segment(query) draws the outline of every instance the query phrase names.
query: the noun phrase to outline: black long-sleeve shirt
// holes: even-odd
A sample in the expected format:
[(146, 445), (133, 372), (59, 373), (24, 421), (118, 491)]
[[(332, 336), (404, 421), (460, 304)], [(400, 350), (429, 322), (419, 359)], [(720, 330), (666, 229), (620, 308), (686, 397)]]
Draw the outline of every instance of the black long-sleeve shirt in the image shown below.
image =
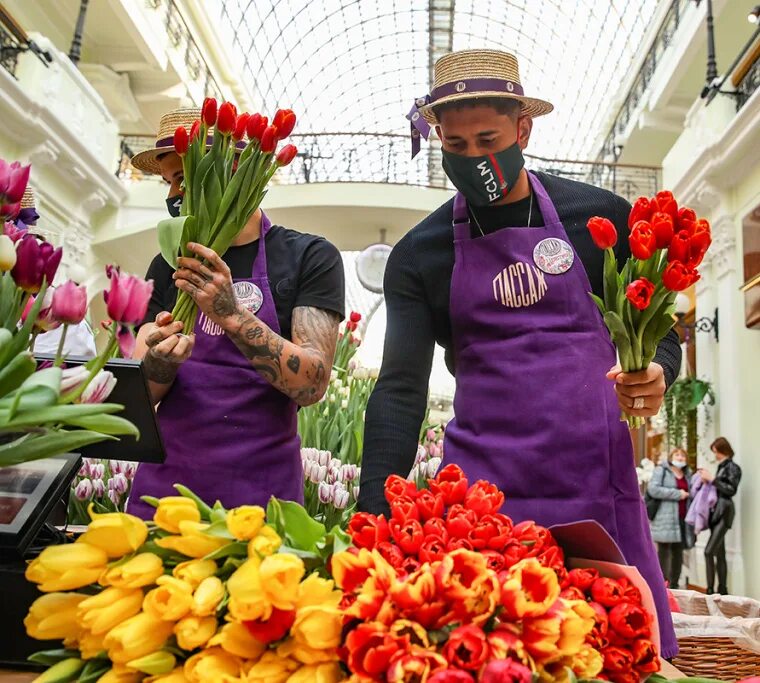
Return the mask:
[[(387, 326), (382, 367), (377, 385), (367, 408), (359, 508), (379, 513), (386, 508), (383, 493), (384, 480), (393, 472), (405, 476), (412, 466), (422, 421), (426, 410), (429, 379), (436, 342), (444, 348), (447, 367), (455, 375), (449, 302), (454, 259), (452, 224), (453, 198), (437, 209), (402, 238), (394, 248), (386, 268), (384, 289), (387, 311)], [(620, 264), (630, 256), (627, 238), (630, 204), (623, 198), (600, 188), (543, 173), (536, 173), (553, 201), (566, 231), (587, 272), (594, 293), (603, 296), (603, 252), (594, 245), (586, 225), (590, 216), (606, 216), (615, 223), (620, 237), (614, 251)], [(530, 211), (530, 226), (543, 226), (543, 218), (534, 197), (531, 213), (529, 197), (510, 204), (472, 209), (473, 238), (511, 225), (527, 225)], [(674, 381), (680, 368), (681, 350), (678, 335), (672, 330), (658, 348), (655, 361), (663, 366), (668, 386)]]

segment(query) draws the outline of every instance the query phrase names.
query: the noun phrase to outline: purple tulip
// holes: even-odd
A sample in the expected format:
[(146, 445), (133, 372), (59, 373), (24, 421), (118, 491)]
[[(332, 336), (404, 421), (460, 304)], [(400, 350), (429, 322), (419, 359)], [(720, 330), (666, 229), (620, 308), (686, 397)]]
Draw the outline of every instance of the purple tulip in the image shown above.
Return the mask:
[(9, 237), (11, 241), (15, 243), (20, 240), (23, 236), (27, 234), (27, 230), (20, 227), (12, 221), (7, 221), (4, 223), (3, 234)]
[(332, 502), (333, 498), (333, 485), (323, 481), (319, 485), (318, 492), (318, 496), (321, 503), (326, 504)]
[(105, 402), (115, 386), (117, 381), (112, 372), (103, 370), (100, 370), (83, 392), (79, 399), (79, 403), (101, 403)]
[(135, 276), (121, 273), (117, 266), (107, 266), (106, 272), (111, 281), (110, 289), (104, 292), (104, 298), (107, 305), (107, 311), (110, 318), (115, 321), (129, 325), (139, 325), (145, 317), (153, 288), (153, 280), (146, 281)]
[(13, 203), (20, 202), (28, 183), (31, 165), (23, 166), (17, 161), (9, 164), (4, 160), (0, 158), (0, 194), (2, 197), (2, 203)]
[(129, 487), (129, 482), (124, 474), (118, 473), (112, 477), (109, 481), (109, 487), (113, 482), (113, 489), (120, 494), (126, 493)]
[(62, 257), (62, 248), (55, 249), (50, 243), (43, 241), (38, 243), (37, 239), (28, 233), (19, 242), (17, 246), (17, 261), (11, 273), (16, 285), (28, 293), (36, 294), (41, 288), (44, 280), (50, 285), (54, 278)]
[(94, 490), (93, 483), (89, 479), (85, 478), (80, 481), (77, 485), (75, 489), (74, 493), (77, 499), (82, 501), (89, 500), (92, 496)]
[(97, 478), (92, 480), (93, 490), (93, 497), (102, 498), (105, 494), (105, 485), (102, 479)]
[(127, 479), (131, 481), (134, 477), (138, 467), (137, 463), (133, 462), (128, 462), (124, 473)]
[(87, 308), (87, 295), (86, 288), (82, 286), (77, 286), (73, 281), (69, 280), (55, 289), (52, 301), (52, 317), (61, 323), (68, 324), (78, 324), (84, 319)]
[(98, 462), (91, 465), (92, 478), (96, 480), (102, 480), (105, 474), (105, 467), (103, 463)]
[(109, 469), (113, 475), (125, 473), (127, 464), (127, 461), (111, 460), (109, 463)]

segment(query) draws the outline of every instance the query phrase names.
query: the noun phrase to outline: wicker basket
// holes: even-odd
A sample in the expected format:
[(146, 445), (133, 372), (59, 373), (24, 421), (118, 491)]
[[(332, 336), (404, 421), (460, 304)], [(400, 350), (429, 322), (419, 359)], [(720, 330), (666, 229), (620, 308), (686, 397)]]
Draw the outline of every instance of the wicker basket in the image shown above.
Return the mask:
[[(742, 638), (747, 638), (746, 633), (755, 631), (760, 625), (760, 603), (747, 598), (708, 596), (690, 591), (672, 591), (684, 615), (688, 615), (688, 628), (693, 629), (701, 620), (704, 624), (704, 635), (679, 637), (678, 641), (680, 652), (672, 663), (687, 676), (698, 676), (731, 682), (760, 675), (760, 654), (742, 645)], [(687, 628), (679, 628), (679, 614), (674, 614), (677, 636)]]

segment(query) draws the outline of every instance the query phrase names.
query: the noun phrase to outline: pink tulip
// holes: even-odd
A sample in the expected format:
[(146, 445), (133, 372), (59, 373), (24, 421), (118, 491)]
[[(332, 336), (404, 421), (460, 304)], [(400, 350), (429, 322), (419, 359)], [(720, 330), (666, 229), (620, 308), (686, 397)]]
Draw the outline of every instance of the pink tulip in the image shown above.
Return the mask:
[(80, 481), (77, 485), (74, 492), (77, 499), (82, 501), (87, 500), (91, 498), (94, 491), (93, 482), (85, 478)]
[(3, 234), (9, 237), (14, 243), (19, 241), (27, 232), (27, 230), (19, 228), (13, 221), (5, 221), (3, 230)]
[(4, 160), (0, 158), (0, 196), (2, 196), (2, 203), (12, 204), (21, 201), (28, 182), (31, 165), (23, 166), (18, 162), (14, 162), (9, 164)]
[[(46, 290), (43, 300), (42, 306), (36, 319), (33, 324), (34, 329), (38, 332), (47, 332), (57, 328), (62, 324), (52, 314), (54, 292), (54, 288), (51, 287)], [(22, 321), (25, 322), (37, 298), (31, 296), (28, 300), (21, 317)]]
[(52, 301), (52, 316), (61, 323), (68, 324), (78, 324), (84, 319), (87, 308), (87, 294), (85, 286), (77, 286), (73, 281), (69, 280), (62, 285), (56, 288)]
[(16, 218), (20, 211), (21, 203), (16, 201), (15, 203), (5, 204), (0, 204), (0, 218), (7, 220), (12, 220)]
[(97, 478), (92, 480), (93, 488), (93, 497), (100, 498), (104, 497), (105, 491), (105, 484), (101, 478)]
[[(85, 366), (81, 365), (62, 369), (61, 389), (60, 387), (61, 394), (65, 394), (74, 390), (81, 386), (87, 379), (89, 375), (89, 371)], [(83, 467), (90, 467), (89, 459), (85, 459), (83, 463)]]
[(29, 293), (35, 294), (40, 291), (43, 281), (51, 284), (54, 278), (62, 257), (62, 248), (55, 249), (50, 243), (43, 241), (39, 242), (34, 236), (27, 234), (18, 242), (16, 251), (17, 261), (11, 272), (13, 278), (17, 286)]
[(111, 281), (110, 289), (103, 294), (106, 302), (109, 317), (116, 322), (132, 325), (139, 325), (145, 317), (153, 288), (153, 280), (146, 281), (133, 275), (122, 274), (117, 266), (107, 266), (106, 272)]
[(129, 482), (125, 475), (120, 473), (113, 476), (109, 481), (109, 486), (112, 486), (113, 489), (120, 494), (126, 493), (129, 487)]
[[(80, 403), (103, 403), (108, 397), (116, 384), (116, 379), (111, 371), (100, 370), (97, 374), (84, 390), (79, 400)], [(100, 467), (104, 467), (101, 463)]]

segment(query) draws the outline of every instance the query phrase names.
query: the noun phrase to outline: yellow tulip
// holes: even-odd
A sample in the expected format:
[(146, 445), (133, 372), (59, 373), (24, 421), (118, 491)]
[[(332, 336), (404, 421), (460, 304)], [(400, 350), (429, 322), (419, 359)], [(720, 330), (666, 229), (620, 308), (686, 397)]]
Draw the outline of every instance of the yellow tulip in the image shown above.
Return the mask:
[(266, 650), (266, 646), (252, 636), (243, 624), (236, 622), (229, 622), (224, 625), (217, 634), (212, 637), (208, 644), (210, 646), (220, 645), (226, 652), (248, 660), (257, 660), (262, 654)]
[(209, 554), (230, 543), (230, 540), (207, 535), (202, 532), (210, 525), (203, 523), (199, 523), (192, 521), (184, 520), (179, 522), (180, 535), (157, 539), (156, 544), (160, 547), (172, 550), (193, 558), (202, 558)]
[(566, 609), (561, 612), (560, 637), (557, 643), (557, 653), (567, 657), (577, 654), (582, 648), (588, 635), (593, 629), (595, 621), (595, 613), (593, 609), (587, 602), (580, 600), (565, 602)]
[(25, 574), (27, 580), (39, 584), (39, 589), (44, 592), (65, 591), (80, 588), (96, 582), (105, 568), (108, 558), (106, 552), (100, 548), (83, 543), (76, 543), (46, 547), (41, 554), (28, 565)]
[(80, 604), (77, 612), (79, 624), (94, 635), (104, 634), (126, 619), (140, 612), (143, 599), (143, 594), (141, 589), (128, 589), (109, 587), (97, 594), (86, 599)]
[(90, 510), (92, 520), (88, 526), (87, 531), (77, 539), (77, 543), (85, 543), (100, 548), (106, 552), (109, 558), (119, 558), (136, 550), (145, 543), (148, 533), (147, 526), (143, 520), (130, 514), (117, 512), (100, 514), (95, 513)]
[(143, 610), (154, 618), (169, 621), (176, 621), (184, 616), (190, 611), (193, 601), (192, 591), (190, 585), (172, 576), (165, 575), (156, 579), (157, 587), (147, 593), (143, 601)]
[(249, 559), (240, 566), (227, 581), (227, 589), (230, 595), (229, 610), (233, 617), (240, 621), (260, 619), (268, 619), (272, 612), (272, 605), (265, 592), (259, 571), (261, 562), (257, 559)]
[(122, 588), (138, 588), (154, 584), (157, 578), (165, 572), (161, 558), (153, 553), (140, 553), (123, 563), (108, 569), (102, 574), (99, 580), (101, 585)]
[(310, 665), (302, 667), (296, 671), (287, 679), (287, 683), (336, 683), (344, 679), (340, 666), (337, 662), (330, 662)]
[(153, 676), (145, 679), (145, 683), (190, 683), (184, 674), (184, 667), (181, 666), (176, 668), (171, 672), (165, 675)]
[(223, 681), (225, 676), (236, 678), (240, 675), (242, 662), (239, 658), (231, 655), (220, 648), (216, 647), (204, 650), (191, 657), (185, 662), (184, 671), (186, 678), (193, 683), (214, 683)]
[(337, 649), (314, 649), (299, 643), (294, 638), (288, 638), (277, 647), (277, 654), (283, 657), (289, 657), (296, 660), (301, 663), (308, 665), (339, 660)]
[(251, 667), (247, 674), (247, 679), (248, 683), (285, 683), (293, 672), (297, 670), (300, 666), (299, 662), (289, 658), (284, 658), (273, 652), (267, 651), (261, 657), (258, 662)]
[(211, 638), (216, 632), (218, 624), (216, 618), (212, 616), (207, 617), (187, 616), (178, 621), (174, 626), (174, 631), (180, 648), (190, 651), (206, 645)]
[(317, 605), (298, 610), (296, 619), (291, 629), (291, 633), (298, 644), (317, 650), (334, 649), (340, 645), (342, 628), (342, 613), (336, 608)]
[(93, 659), (106, 649), (104, 645), (104, 640), (107, 633), (95, 634), (88, 631), (83, 631), (79, 637), (77, 646), (83, 659)]
[(263, 508), (259, 506), (244, 505), (233, 509), (228, 512), (226, 518), (226, 524), (229, 531), (237, 540), (246, 541), (253, 539), (263, 527), (265, 518), (265, 512)]
[(37, 598), (31, 606), (28, 614), (24, 620), (27, 634), (31, 637), (39, 640), (62, 639), (69, 637), (76, 637), (80, 630), (76, 616), (77, 606), (88, 597), (84, 594), (72, 593), (56, 593), (47, 594)]
[(315, 572), (314, 572), (301, 582), (298, 587), (296, 603), (297, 608), (301, 608), (315, 605), (330, 606), (337, 607), (342, 598), (342, 591), (336, 590), (334, 581), (322, 578)]
[(203, 580), (193, 593), (192, 611), (195, 616), (206, 616), (214, 614), (219, 604), (224, 597), (225, 591), (224, 585), (218, 577), (214, 576), (210, 576)]
[(68, 658), (57, 663), (48, 669), (42, 674), (34, 679), (33, 683), (56, 683), (59, 681), (69, 681), (78, 679), (78, 675), (85, 666), (85, 662), (77, 658)]
[(176, 534), (180, 532), (179, 523), (185, 521), (200, 522), (201, 516), (197, 506), (191, 499), (180, 496), (170, 496), (159, 499), (159, 507), (155, 510), (153, 521), (161, 528), (172, 533)]
[(174, 569), (172, 573), (177, 578), (186, 582), (195, 590), (203, 580), (215, 574), (218, 569), (217, 564), (212, 560), (195, 559), (180, 563)]
[(160, 650), (131, 661), (127, 663), (127, 668), (150, 675), (161, 675), (169, 673), (174, 669), (176, 663), (176, 659), (174, 655), (164, 650)]
[(282, 553), (269, 556), (262, 560), (259, 570), (262, 583), (272, 604), (279, 609), (287, 610), (295, 608), (298, 587), (305, 572), (303, 561), (295, 555)]
[(96, 683), (139, 683), (144, 677), (141, 673), (128, 669), (124, 666), (114, 665), (112, 669), (111, 669), (98, 679)]
[(125, 664), (130, 661), (141, 657), (161, 648), (172, 634), (173, 626), (171, 622), (157, 619), (143, 612), (128, 619), (111, 630), (104, 639), (104, 645), (108, 652), (109, 658), (116, 663)]
[(274, 554), (280, 547), (283, 541), (272, 527), (265, 525), (261, 529), (257, 535), (248, 543), (248, 557), (261, 558)]
[(572, 663), (572, 669), (578, 678), (588, 679), (592, 679), (603, 670), (603, 658), (600, 652), (589, 645), (585, 645), (574, 657)]

